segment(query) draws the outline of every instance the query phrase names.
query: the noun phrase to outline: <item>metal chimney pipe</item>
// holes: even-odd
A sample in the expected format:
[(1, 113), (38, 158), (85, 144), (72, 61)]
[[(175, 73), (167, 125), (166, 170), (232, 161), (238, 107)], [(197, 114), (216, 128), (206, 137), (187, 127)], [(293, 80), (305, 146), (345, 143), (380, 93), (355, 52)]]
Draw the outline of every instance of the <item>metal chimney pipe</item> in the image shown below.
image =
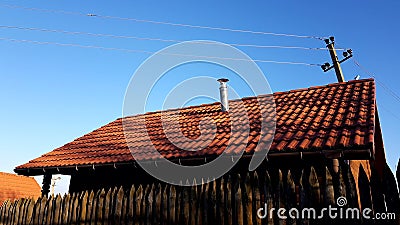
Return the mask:
[(223, 112), (228, 111), (229, 111), (228, 94), (227, 87), (226, 83), (230, 80), (225, 78), (221, 78), (216, 81), (220, 82), (220, 93), (221, 109)]

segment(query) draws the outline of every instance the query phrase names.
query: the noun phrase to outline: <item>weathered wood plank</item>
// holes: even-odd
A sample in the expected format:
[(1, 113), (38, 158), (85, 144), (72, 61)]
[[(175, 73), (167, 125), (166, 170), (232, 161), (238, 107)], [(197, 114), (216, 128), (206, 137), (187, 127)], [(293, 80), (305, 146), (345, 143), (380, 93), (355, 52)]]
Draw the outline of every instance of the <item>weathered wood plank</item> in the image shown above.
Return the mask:
[[(382, 181), (377, 171), (373, 165), (370, 165), (371, 169), (371, 175), (370, 180), (371, 192), (372, 202), (374, 213), (379, 212), (385, 212), (386, 210), (385, 200), (384, 195), (384, 190), (382, 189), (386, 188), (382, 186)], [(394, 188), (395, 187), (397, 193), (397, 188), (395, 184)]]
[(17, 199), (17, 204), (16, 204), (13, 216), (14, 217), (13, 221), (14, 219), (14, 224), (20, 224), (20, 220), (19, 222), (20, 217), (23, 213), (23, 207), (24, 199), (19, 199), (18, 201)]
[(237, 183), (239, 184), (236, 191), (235, 196), (236, 213), (236, 217), (235, 218), (237, 222), (238, 225), (241, 225), (246, 224), (246, 221), (244, 221), (243, 209), (242, 198), (242, 191), (240, 183), (241, 183), (241, 178), (239, 174), (237, 177)]
[(184, 187), (183, 188), (182, 200), (183, 208), (182, 206), (183, 212), (182, 223), (187, 225), (189, 224), (190, 210), (190, 206), (192, 203), (190, 200), (190, 187), (186, 186)]
[(129, 199), (127, 204), (128, 210), (128, 216), (126, 222), (126, 224), (134, 224), (136, 215), (135, 211), (137, 207), (136, 200), (136, 189), (134, 185), (132, 185), (129, 191), (128, 197)]
[(122, 214), (123, 203), (124, 193), (123, 187), (120, 187), (116, 195), (115, 207), (114, 217), (114, 221), (117, 225), (121, 224)]
[(225, 186), (224, 191), (225, 191), (224, 196), (226, 200), (226, 206), (225, 210), (226, 214), (225, 219), (225, 225), (228, 225), (233, 224), (233, 203), (231, 203), (235, 200), (232, 200), (232, 192), (233, 194), (232, 187), (232, 179), (230, 175), (229, 175), (227, 180), (224, 186)]
[(225, 183), (225, 179), (223, 176), (219, 181), (219, 187), (218, 200), (220, 205), (219, 209), (220, 217), (219, 217), (220, 219), (219, 224), (224, 225), (226, 220), (227, 207), (226, 200), (225, 189), (226, 185)]
[(22, 224), (31, 224), (33, 221), (33, 214), (35, 205), (35, 201), (33, 199), (29, 199), (31, 200), (28, 203), (26, 213), (25, 219), (25, 223)]
[(320, 197), (321, 197), (320, 189), (320, 185), (318, 179), (317, 173), (313, 166), (312, 168), (311, 166), (309, 178), (308, 180), (309, 184), (308, 183), (309, 191), (308, 189), (309, 195), (308, 194), (309, 201), (309, 205), (314, 207), (316, 208), (320, 208), (321, 206), (321, 201)]
[(143, 217), (142, 214), (142, 210), (143, 192), (143, 188), (140, 184), (136, 192), (136, 197), (135, 195), (136, 201), (135, 224), (140, 224), (141, 221)]
[[(295, 182), (293, 178), (292, 173), (289, 169), (286, 176), (286, 184), (285, 195), (287, 196), (286, 201), (286, 208), (288, 211), (292, 209), (297, 207), (296, 202), (297, 204), (296, 193), (296, 187)], [(293, 225), (297, 224), (295, 219), (294, 219), (289, 216), (286, 222), (287, 222), (287, 224)]]
[(162, 194), (163, 193), (163, 189), (160, 183), (158, 185), (157, 183), (156, 189), (154, 195), (155, 195), (154, 197), (155, 205), (154, 203), (155, 208), (153, 210), (155, 216), (154, 217), (153, 223), (155, 224), (159, 224), (162, 223), (163, 217), (163, 206), (164, 202)]
[(208, 205), (209, 209), (209, 216), (211, 220), (217, 222), (218, 220), (219, 215), (217, 215), (217, 207), (219, 207), (219, 203), (217, 203), (217, 191), (216, 193), (217, 188), (217, 184), (216, 180), (213, 180), (213, 181), (209, 183), (209, 201)]
[(41, 199), (40, 206), (41, 204), (40, 208), (38, 220), (39, 224), (44, 224), (47, 212), (47, 200), (48, 200), (47, 196), (45, 196)]
[(3, 224), (1, 225), (5, 224), (5, 210), (7, 209), (6, 206), (6, 201), (2, 203), (0, 207), (0, 224)]
[(76, 193), (73, 197), (72, 201), (72, 205), (71, 209), (72, 213), (70, 219), (70, 223), (73, 224), (77, 224), (79, 220), (78, 218), (78, 214), (80, 210), (79, 203), (79, 193)]
[(251, 181), (249, 172), (247, 172), (243, 182), (242, 185), (242, 199), (243, 209), (243, 213), (245, 224), (253, 224), (252, 217), (252, 194)]
[(45, 218), (45, 221), (43, 221), (43, 224), (50, 225), (55, 224), (53, 223), (54, 213), (53, 203), (54, 201), (54, 196), (50, 196), (50, 197), (47, 202), (46, 205), (46, 214), (47, 214)]
[(94, 195), (97, 200), (96, 201), (92, 201), (94, 205), (93, 204), (92, 210), (96, 211), (96, 215), (93, 221), (96, 221), (96, 224), (108, 224), (109, 216), (109, 207), (110, 203), (111, 189), (107, 190), (107, 192), (104, 188), (100, 190)]
[(330, 172), (329, 171), (329, 170), (326, 166), (325, 168), (325, 185), (324, 202), (324, 206), (328, 207), (330, 205), (335, 205), (335, 199), (333, 183), (332, 177)]
[(81, 204), (80, 213), (79, 224), (81, 225), (85, 225), (87, 220), (87, 211), (88, 199), (89, 195), (88, 191), (84, 191), (83, 194), (81, 198)]
[(139, 224), (147, 224), (147, 220), (148, 210), (149, 212), (147, 201), (148, 201), (147, 197), (149, 192), (150, 186), (148, 185), (146, 185), (144, 190), (141, 205), (141, 223)]
[(89, 225), (90, 223), (90, 221), (94, 221), (93, 210), (94, 195), (95, 195), (93, 191), (90, 191), (89, 197), (88, 197), (86, 219), (87, 222), (85, 224)]
[(202, 192), (201, 203), (202, 201), (201, 210), (201, 216), (203, 224), (207, 224), (209, 220), (209, 215), (208, 211), (209, 211), (208, 205), (209, 203), (208, 198), (209, 194), (209, 182), (208, 184), (207, 182), (202, 185)]
[(400, 216), (400, 205), (399, 192), (398, 192), (395, 178), (391, 170), (387, 164), (385, 164), (385, 166), (383, 170), (383, 180), (382, 178), (383, 184), (383, 192), (385, 195), (385, 200), (387, 208), (389, 212), (393, 212)]
[(352, 208), (359, 208), (358, 200), (358, 196), (356, 186), (355, 180), (352, 173), (349, 165), (344, 165), (346, 166), (342, 166), (343, 173), (344, 177), (344, 181), (346, 188), (346, 195), (348, 206)]
[(195, 179), (192, 184), (194, 185), (191, 187), (190, 188), (189, 198), (190, 204), (190, 213), (189, 224), (192, 225), (196, 225), (196, 219), (197, 221), (196, 212), (196, 204), (195, 204), (197, 201), (196, 197), (197, 191), (197, 187)]
[(172, 184), (170, 187), (169, 196), (168, 200), (169, 200), (168, 216), (168, 220), (169, 224), (176, 224), (177, 222), (176, 218), (175, 214), (176, 216), (175, 210), (176, 212), (176, 190), (174, 186)]
[(258, 175), (259, 174), (255, 171), (253, 174), (252, 181), (252, 204), (252, 211), (251, 213), (253, 221), (253, 224), (257, 225), (261, 225), (261, 219), (257, 217), (257, 212), (261, 207), (261, 200), (260, 185), (260, 181)]
[(70, 203), (70, 195), (66, 195), (63, 199), (62, 206), (62, 215), (61, 213), (62, 218), (61, 223), (64, 224), (68, 224), (68, 218), (70, 211), (69, 213)]
[(146, 186), (149, 187), (147, 192), (146, 193), (146, 216), (145, 214), (146, 224), (148, 225), (152, 224), (153, 216), (154, 216), (153, 213), (154, 196), (155, 186), (153, 183), (150, 187), (150, 185)]
[(15, 200), (14, 202), (13, 200), (12, 206), (10, 210), (9, 217), (10, 218), (9, 223), (12, 224), (16, 224), (15, 221), (15, 214), (17, 210), (17, 205), (18, 207), (19, 200)]
[(22, 225), (24, 222), (23, 218), (25, 214), (26, 206), (29, 199), (23, 198), (19, 200), (23, 201), (20, 203), (18, 216), (16, 214), (16, 223), (20, 225)]
[(11, 224), (10, 225), (12, 224), (12, 217), (11, 219), (12, 214), (12, 210), (14, 203), (11, 201), (7, 201), (6, 207), (7, 209), (5, 216), (5, 224), (7, 225)]
[(360, 164), (359, 171), (358, 184), (360, 196), (361, 205), (362, 209), (368, 208), (372, 208), (371, 195), (371, 193), (370, 186), (367, 174), (366, 174), (362, 164)]

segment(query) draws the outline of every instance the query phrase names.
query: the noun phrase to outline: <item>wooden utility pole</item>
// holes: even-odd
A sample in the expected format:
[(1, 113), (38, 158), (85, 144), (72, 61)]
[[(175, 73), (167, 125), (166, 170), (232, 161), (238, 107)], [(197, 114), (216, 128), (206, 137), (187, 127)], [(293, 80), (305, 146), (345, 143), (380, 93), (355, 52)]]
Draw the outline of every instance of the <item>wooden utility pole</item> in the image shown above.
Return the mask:
[(327, 47), (329, 51), (335, 71), (338, 81), (339, 82), (345, 82), (343, 74), (336, 51), (334, 47), (334, 42), (330, 42), (330, 44), (328, 40), (327, 45)]
[(324, 71), (325, 72), (326, 72), (333, 68), (335, 69), (335, 71), (337, 78), (338, 82), (345, 82), (344, 76), (340, 65), (343, 62), (352, 57), (352, 51), (353, 50), (349, 49), (342, 53), (345, 58), (339, 61), (339, 59), (337, 55), (336, 50), (334, 46), (334, 37), (330, 37), (329, 39), (325, 39), (326, 46), (329, 51), (333, 65), (332, 66), (328, 63), (323, 64), (321, 67)]
[[(345, 82), (344, 76), (341, 68), (340, 64), (353, 56), (351, 51), (353, 50), (349, 49), (343, 52), (343, 57), (345, 57), (341, 60), (338, 58), (335, 47), (334, 48), (335, 40), (332, 36), (324, 40), (327, 45), (326, 46), (329, 51), (333, 65), (326, 63), (322, 65), (321, 66), (321, 67), (325, 73), (326, 72), (333, 68), (334, 68), (338, 82)], [(332, 160), (332, 167), (334, 174), (335, 179), (337, 184), (339, 181), (339, 176), (338, 176), (340, 168), (340, 164), (338, 159), (340, 156), (338, 157), (333, 157)]]

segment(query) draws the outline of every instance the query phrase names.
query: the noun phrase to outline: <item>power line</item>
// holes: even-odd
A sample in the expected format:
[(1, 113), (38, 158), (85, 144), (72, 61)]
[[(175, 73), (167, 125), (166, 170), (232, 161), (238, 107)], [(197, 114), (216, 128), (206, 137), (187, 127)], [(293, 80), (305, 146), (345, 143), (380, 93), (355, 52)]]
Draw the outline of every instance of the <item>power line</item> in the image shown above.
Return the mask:
[(85, 13), (68, 11), (58, 10), (54, 10), (38, 8), (27, 7), (15, 5), (5, 4), (0, 4), (0, 6), (10, 8), (44, 12), (49, 13), (53, 13), (71, 15), (95, 17), (106, 19), (120, 20), (127, 21), (131, 21), (145, 23), (174, 26), (203, 29), (223, 31), (233, 32), (254, 34), (265, 35), (279, 36), (288, 37), (303, 38), (323, 40), (327, 37), (323, 37), (304, 35), (290, 34), (270, 32), (258, 31), (240, 29), (236, 29), (220, 27), (216, 27), (197, 25), (178, 23), (174, 23), (170, 22), (149, 20), (134, 18), (103, 15), (91, 13)]
[(400, 117), (387, 108), (382, 104), (380, 104), (380, 107), (392, 115), (392, 116), (400, 121)]
[(49, 45), (64, 46), (84, 48), (97, 49), (103, 50), (118, 51), (130, 52), (150, 54), (155, 54), (155, 53), (159, 54), (175, 56), (200, 57), (198, 58), (213, 59), (231, 60), (242, 61), (250, 61), (264, 63), (287, 64), (296, 65), (317, 66), (321, 66), (320, 64), (316, 64), (300, 62), (280, 61), (271, 60), (247, 59), (235, 58), (223, 57), (205, 56), (185, 54), (173, 53), (165, 53), (153, 51), (141, 50), (133, 49), (119, 48), (99, 46), (87, 45), (76, 44), (68, 43), (48, 42), (29, 40), (19, 39), (15, 39), (0, 37), (0, 40), (13, 42), (24, 43), (36, 44), (43, 45)]
[(376, 76), (369, 71), (364, 67), (357, 61), (354, 58), (353, 60), (354, 64), (357, 66), (366, 73), (372, 77), (377, 81), (378, 85), (379, 85), (389, 94), (400, 103), (400, 96), (389, 87), (382, 82), (378, 79), (377, 80)]
[[(122, 39), (134, 39), (139, 40), (156, 41), (174, 43), (184, 42), (185, 40), (168, 39), (154, 38), (142, 37), (132, 36), (120, 35), (108, 34), (96, 33), (76, 31), (70, 31), (55, 29), (36, 28), (32, 27), (9, 26), (5, 25), (0, 25), (0, 28), (5, 29), (12, 29), (23, 30), (36, 31), (54, 33), (58, 33), (74, 35), (83, 35), (99, 37), (117, 38)], [(310, 47), (292, 46), (268, 45), (243, 44), (235, 43), (227, 43), (228, 45), (240, 47), (268, 48), (289, 49), (312, 50), (327, 50), (324, 48), (314, 48)], [(212, 44), (214, 45), (218, 43), (208, 42), (201, 42), (191, 41), (191, 43), (204, 44)], [(337, 49), (340, 50), (345, 50), (343, 49)]]
[[(376, 80), (377, 84), (381, 86), (384, 90), (396, 100), (400, 103), (400, 97), (390, 88), (378, 79), (377, 79), (375, 75), (369, 71), (358, 62), (357, 60), (353, 59), (354, 64), (357, 66), (367, 74), (374, 78)], [(386, 111), (394, 117), (400, 121), (400, 117), (387, 108), (382, 104), (380, 104), (380, 107)]]

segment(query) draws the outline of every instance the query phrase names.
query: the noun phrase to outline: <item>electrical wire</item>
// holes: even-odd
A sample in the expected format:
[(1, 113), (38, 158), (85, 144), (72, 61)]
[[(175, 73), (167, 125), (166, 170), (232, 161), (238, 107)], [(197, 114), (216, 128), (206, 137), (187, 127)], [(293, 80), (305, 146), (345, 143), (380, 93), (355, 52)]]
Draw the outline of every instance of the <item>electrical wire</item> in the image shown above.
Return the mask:
[(86, 45), (67, 43), (49, 42), (19, 39), (14, 39), (10, 38), (0, 37), (0, 40), (14, 42), (22, 43), (26, 43), (42, 45), (51, 45), (64, 46), (84, 48), (97, 49), (115, 51), (133, 52), (137, 53), (154, 54), (156, 53), (159, 54), (175, 56), (198, 57), (200, 58), (211, 59), (234, 60), (239, 61), (248, 61), (264, 63), (287, 64), (296, 65), (317, 66), (321, 66), (320, 64), (316, 64), (300, 62), (280, 61), (271, 60), (249, 59), (223, 57), (205, 56), (185, 54), (173, 53), (165, 53), (153, 51), (141, 50), (133, 49), (119, 48), (99, 46), (90, 45)]
[[(400, 98), (392, 89), (387, 86), (382, 82), (378, 79), (377, 79), (375, 75), (373, 74), (360, 64), (357, 60), (353, 59), (354, 64), (357, 66), (367, 74), (372, 77), (374, 78), (378, 85), (379, 85), (390, 95), (396, 100), (400, 103)], [(386, 111), (394, 117), (400, 121), (400, 117), (387, 108), (382, 104), (380, 104), (380, 107)]]
[(325, 37), (312, 36), (306, 35), (302, 35), (281, 33), (269, 32), (248, 30), (240, 29), (236, 29), (220, 27), (216, 27), (197, 25), (178, 23), (167, 22), (161, 21), (148, 20), (135, 18), (123, 17), (102, 15), (93, 13), (85, 13), (68, 11), (58, 10), (54, 10), (38, 8), (27, 7), (15, 5), (5, 4), (0, 4), (1, 7), (11, 8), (16, 9), (20, 9), (33, 11), (37, 11), (49, 13), (53, 13), (69, 15), (73, 15), (89, 17), (94, 17), (106, 19), (120, 20), (127, 21), (131, 21), (143, 23), (147, 23), (163, 25), (175, 26), (182, 27), (203, 29), (223, 31), (242, 33), (256, 34), (263, 35), (268, 35), (286, 37), (303, 38), (323, 40), (327, 38)]
[(400, 117), (387, 108), (382, 104), (379, 105), (379, 106), (390, 114), (395, 118), (399, 120), (400, 122)]
[(378, 79), (377, 79), (375, 75), (373, 74), (360, 64), (357, 60), (353, 59), (354, 64), (357, 66), (367, 74), (374, 78), (378, 84), (379, 85), (389, 94), (400, 103), (400, 96), (389, 87), (382, 82)]
[[(151, 41), (156, 41), (174, 43), (184, 42), (185, 40), (168, 39), (154, 38), (142, 37), (132, 36), (120, 35), (108, 34), (96, 33), (76, 31), (70, 31), (55, 29), (50, 29), (30, 27), (10, 26), (4, 25), (0, 25), (0, 29), (14, 29), (21, 30), (36, 31), (54, 33), (59, 33), (73, 35), (83, 35), (99, 37), (117, 38), (122, 39), (131, 39)], [(310, 47), (290, 46), (268, 45), (243, 44), (235, 43), (227, 43), (228, 45), (240, 47), (268, 48), (287, 49), (313, 50), (326, 50), (326, 48), (314, 48)], [(207, 44), (211, 44), (215, 45), (219, 43), (209, 42), (200, 42), (192, 41), (188, 43)], [(345, 50), (343, 49), (336, 49), (339, 50)]]

